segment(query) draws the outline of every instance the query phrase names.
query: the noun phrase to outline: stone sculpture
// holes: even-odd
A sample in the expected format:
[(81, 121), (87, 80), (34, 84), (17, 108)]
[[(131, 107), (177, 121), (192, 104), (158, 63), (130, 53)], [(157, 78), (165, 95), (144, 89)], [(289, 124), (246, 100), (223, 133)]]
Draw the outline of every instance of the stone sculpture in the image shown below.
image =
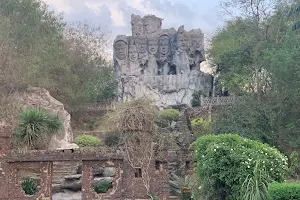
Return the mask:
[(162, 23), (162, 19), (157, 17), (153, 15), (148, 15), (143, 18), (144, 32), (147, 35), (154, 33), (160, 30), (161, 30)]
[(177, 31), (173, 28), (169, 29), (162, 29), (162, 19), (152, 15), (147, 15), (143, 18), (137, 15), (131, 15), (132, 36), (118, 36), (114, 42), (114, 54), (115, 74), (119, 84), (119, 101), (126, 101), (141, 97), (147, 96), (153, 98), (158, 106), (166, 106), (182, 104), (190, 105), (192, 95), (195, 90), (200, 90), (207, 92), (211, 90), (211, 75), (200, 72), (200, 63), (205, 60), (204, 49), (204, 35), (201, 29), (186, 31), (183, 26), (180, 26)]
[(133, 36), (139, 36), (144, 35), (144, 27), (142, 19), (140, 16), (132, 14), (131, 17), (132, 33)]

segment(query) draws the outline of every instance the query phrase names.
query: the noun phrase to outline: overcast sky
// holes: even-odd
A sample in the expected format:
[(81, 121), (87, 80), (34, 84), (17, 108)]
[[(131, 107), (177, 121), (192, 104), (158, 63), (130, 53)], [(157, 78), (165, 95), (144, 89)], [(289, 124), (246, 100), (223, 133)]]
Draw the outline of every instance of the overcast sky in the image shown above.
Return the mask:
[(44, 0), (49, 6), (57, 12), (64, 12), (65, 20), (68, 21), (86, 21), (98, 24), (108, 28), (112, 33), (112, 40), (117, 35), (122, 34), (131, 35), (130, 20), (131, 14), (138, 14), (142, 16), (146, 14), (153, 14), (163, 19), (163, 28), (169, 28), (173, 27), (176, 29), (181, 25), (185, 25), (186, 30), (201, 28), (206, 35), (212, 34), (216, 29), (222, 25), (222, 21), (218, 13), (218, 0)]

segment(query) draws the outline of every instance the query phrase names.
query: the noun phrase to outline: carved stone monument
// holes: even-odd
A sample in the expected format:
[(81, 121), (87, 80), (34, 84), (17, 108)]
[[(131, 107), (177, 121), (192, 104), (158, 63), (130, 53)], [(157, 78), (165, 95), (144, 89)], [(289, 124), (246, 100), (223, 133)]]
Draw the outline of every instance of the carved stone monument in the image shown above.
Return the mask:
[(162, 29), (162, 19), (152, 15), (148, 15), (142, 18), (137, 15), (131, 15), (132, 36), (117, 36), (114, 42), (114, 54), (115, 74), (118, 81), (118, 100), (123, 102), (142, 97), (147, 97), (155, 100), (157, 106), (162, 107), (185, 104), (190, 105), (192, 94), (196, 91), (200, 90), (207, 94), (212, 88), (212, 75), (200, 72), (200, 62), (205, 61), (204, 46), (204, 35), (201, 29), (186, 31), (182, 25), (177, 31), (173, 28), (169, 29)]

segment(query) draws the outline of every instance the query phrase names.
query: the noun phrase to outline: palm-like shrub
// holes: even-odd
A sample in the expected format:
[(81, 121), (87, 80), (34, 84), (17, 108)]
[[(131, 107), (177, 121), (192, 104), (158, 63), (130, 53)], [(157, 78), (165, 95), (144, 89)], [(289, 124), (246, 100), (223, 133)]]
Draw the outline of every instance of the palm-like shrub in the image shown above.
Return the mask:
[(38, 185), (37, 181), (31, 178), (27, 178), (29, 177), (25, 178), (24, 178), (22, 182), (22, 186), (23, 190), (25, 193), (25, 194), (29, 195), (33, 195), (37, 193), (38, 189)]
[(16, 145), (24, 151), (27, 151), (35, 148), (43, 143), (54, 133), (58, 132), (62, 127), (62, 122), (58, 116), (50, 114), (44, 110), (36, 108), (28, 108), (23, 110), (20, 116), (20, 119), (18, 124), (14, 135), (15, 139)]
[(258, 161), (255, 166), (252, 174), (249, 174), (244, 182), (242, 186), (241, 195), (242, 196), (244, 200), (268, 200), (269, 198), (269, 183), (271, 182), (269, 177), (265, 170), (260, 167), (262, 161)]
[(192, 196), (193, 190), (197, 183), (197, 181), (193, 180), (190, 176), (180, 177), (173, 173), (171, 173), (170, 182), (169, 180), (170, 189), (175, 195), (180, 196), (180, 199), (183, 200), (188, 200), (192, 199)]

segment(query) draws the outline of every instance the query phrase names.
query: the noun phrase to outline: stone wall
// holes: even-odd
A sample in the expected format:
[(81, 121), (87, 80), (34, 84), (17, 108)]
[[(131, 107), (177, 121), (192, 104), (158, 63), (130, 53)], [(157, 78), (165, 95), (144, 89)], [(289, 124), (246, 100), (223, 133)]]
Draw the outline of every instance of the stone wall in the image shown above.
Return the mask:
[[(0, 200), (31, 200), (35, 199), (40, 200), (48, 200), (52, 199), (53, 162), (64, 161), (78, 161), (82, 162), (82, 200), (89, 200), (103, 199), (108, 200), (139, 199), (148, 199), (142, 178), (134, 176), (137, 170), (133, 168), (123, 160), (123, 155), (116, 150), (108, 149), (104, 150), (99, 149), (97, 150), (83, 150), (85, 151), (75, 150), (47, 151), (35, 151), (25, 154), (19, 154), (11, 152), (0, 157)], [(149, 169), (149, 173), (151, 176), (151, 191), (159, 195), (163, 199), (169, 199), (169, 193), (164, 188), (168, 181), (168, 165), (166, 160), (153, 160)], [(94, 179), (93, 174), (93, 169), (98, 167), (113, 169), (114, 173), (113, 178), (113, 188), (104, 194), (96, 194), (92, 188), (92, 184)], [(25, 195), (21, 187), (22, 173), (20, 173), (25, 170), (33, 170), (38, 173), (38, 177), (40, 178), (40, 185), (39, 192), (35, 195), (31, 196)]]

